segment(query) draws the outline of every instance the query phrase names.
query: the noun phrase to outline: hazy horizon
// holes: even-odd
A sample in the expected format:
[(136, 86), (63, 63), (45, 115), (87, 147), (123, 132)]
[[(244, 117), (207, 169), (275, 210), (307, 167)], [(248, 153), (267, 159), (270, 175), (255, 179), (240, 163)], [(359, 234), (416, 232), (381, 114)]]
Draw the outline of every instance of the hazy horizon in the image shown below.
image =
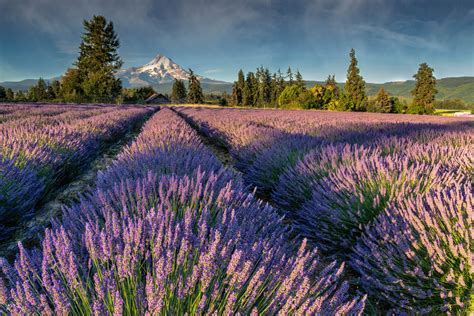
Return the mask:
[(238, 70), (252, 71), (261, 64), (275, 72), (279, 67), (284, 72), (288, 66), (300, 70), (305, 80), (323, 80), (330, 74), (335, 74), (338, 82), (345, 80), (350, 48), (355, 48), (361, 72), (367, 82), (379, 83), (410, 80), (421, 62), (426, 62), (433, 67), (438, 78), (474, 75), (474, 3), (467, 1), (395, 1), (391, 2), (367, 0), (349, 1), (299, 1), (289, 4), (285, 1), (258, 0), (254, 1), (177, 1), (172, 3), (148, 0), (144, 1), (118, 0), (104, 2), (83, 0), (73, 1), (46, 0), (40, 2), (32, 0), (7, 1), (0, 0), (0, 41), (7, 44), (0, 47), (0, 81), (18, 81), (23, 79), (50, 78), (60, 76), (77, 58), (83, 20), (99, 14), (114, 22), (121, 44), (119, 52), (126, 68), (145, 64), (160, 52), (185, 68), (189, 67), (205, 77), (229, 82), (234, 81)]

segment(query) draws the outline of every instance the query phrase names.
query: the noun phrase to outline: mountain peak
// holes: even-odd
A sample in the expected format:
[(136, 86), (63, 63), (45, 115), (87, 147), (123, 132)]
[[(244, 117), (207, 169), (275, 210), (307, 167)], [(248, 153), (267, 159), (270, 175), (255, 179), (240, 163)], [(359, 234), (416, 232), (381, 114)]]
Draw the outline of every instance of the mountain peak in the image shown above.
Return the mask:
[(140, 86), (157, 84), (173, 82), (175, 79), (182, 80), (187, 80), (189, 77), (189, 72), (169, 58), (161, 54), (157, 54), (151, 61), (142, 66), (125, 69), (120, 71), (118, 75), (126, 85), (133, 86)]
[[(157, 54), (154, 58), (144, 65), (120, 70), (116, 75), (122, 80), (123, 86), (128, 87), (154, 86), (162, 84), (172, 83), (175, 79), (180, 80), (188, 80), (189, 76), (189, 72), (169, 58), (161, 54)], [(199, 76), (196, 77), (202, 82), (209, 83), (225, 83), (223, 82), (214, 80)]]
[(171, 59), (165, 56), (158, 53), (152, 60), (145, 65), (151, 66), (154, 65), (163, 65), (161, 64), (168, 66), (172, 64), (175, 64)]

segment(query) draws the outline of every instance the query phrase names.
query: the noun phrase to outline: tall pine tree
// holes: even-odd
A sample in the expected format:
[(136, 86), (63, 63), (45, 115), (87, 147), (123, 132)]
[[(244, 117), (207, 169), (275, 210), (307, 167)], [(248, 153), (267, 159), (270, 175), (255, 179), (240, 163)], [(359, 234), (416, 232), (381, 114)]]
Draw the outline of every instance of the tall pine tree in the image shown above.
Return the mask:
[(296, 76), (295, 75), (296, 80), (296, 84), (299, 88), (303, 89), (305, 88), (305, 84), (303, 80), (303, 78), (300, 72), (299, 73), (299, 69), (297, 69)]
[(189, 78), (188, 95), (187, 99), (189, 104), (201, 104), (204, 102), (204, 98), (200, 84), (199, 80), (191, 69), (189, 69)]
[(344, 88), (344, 92), (347, 110), (358, 111), (365, 111), (367, 103), (367, 97), (365, 91), (365, 82), (360, 74), (360, 71), (358, 67), (358, 62), (355, 55), (355, 50), (351, 49), (350, 53), (350, 57), (351, 61), (347, 73), (347, 79)]
[(186, 102), (187, 93), (186, 90), (184, 82), (181, 80), (175, 79), (172, 89), (171, 100), (174, 103), (178, 104)]
[(236, 82), (234, 82), (233, 91), (232, 96), (233, 104), (239, 106), (243, 105), (243, 92), (245, 85), (245, 77), (243, 72), (241, 68), (238, 73), (238, 78)]
[(429, 67), (427, 63), (421, 63), (417, 73), (413, 77), (415, 78), (416, 82), (414, 89), (411, 92), (413, 96), (413, 101), (408, 110), (409, 113), (418, 114), (430, 114), (434, 112), (435, 96), (437, 92), (436, 85), (436, 79), (433, 74), (433, 69)]
[(294, 83), (293, 76), (293, 74), (290, 66), (289, 65), (287, 72), (287, 74), (288, 84), (291, 85)]
[(271, 99), (271, 77), (270, 73), (268, 69), (261, 66), (257, 71), (258, 94), (258, 103), (259, 105), (264, 106), (270, 103)]
[(6, 100), (9, 101), (14, 101), (14, 93), (12, 89), (11, 88), (7, 88), (5, 94)]
[(82, 36), (82, 42), (80, 45), (80, 53), (76, 63), (81, 87), (86, 99), (93, 102), (112, 102), (121, 94), (121, 80), (115, 78), (116, 71), (119, 70), (123, 63), (117, 52), (119, 45), (119, 40), (114, 30), (113, 22), (108, 22), (103, 16), (94, 16), (91, 20), (83, 22), (85, 31)]

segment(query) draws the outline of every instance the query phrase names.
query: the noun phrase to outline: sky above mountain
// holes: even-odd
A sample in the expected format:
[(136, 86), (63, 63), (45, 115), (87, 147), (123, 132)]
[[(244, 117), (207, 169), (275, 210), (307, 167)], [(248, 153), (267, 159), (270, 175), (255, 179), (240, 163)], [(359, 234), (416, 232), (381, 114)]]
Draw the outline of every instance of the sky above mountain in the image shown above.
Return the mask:
[(233, 81), (239, 68), (247, 72), (263, 64), (274, 72), (279, 68), (285, 70), (289, 65), (294, 69), (300, 69), (305, 79), (321, 80), (334, 73), (338, 81), (344, 81), (351, 47), (355, 48), (362, 74), (369, 83), (411, 79), (421, 62), (426, 62), (435, 69), (435, 76), (442, 77), (474, 75), (474, 4), (473, 0), (453, 1), (425, 0), (421, 1), (399, 0), (298, 0), (292, 1), (252, 0), (239, 1), (235, 0), (173, 0), (112, 0), (106, 1), (84, 0), (0, 0), (0, 81), (42, 77), (49, 78), (62, 74), (77, 58), (83, 19), (88, 19), (95, 15), (103, 15), (114, 22), (121, 44), (120, 53), (125, 63), (124, 67), (140, 66), (146, 63), (158, 53), (168, 56), (183, 67), (190, 67), (200, 75), (220, 80)]

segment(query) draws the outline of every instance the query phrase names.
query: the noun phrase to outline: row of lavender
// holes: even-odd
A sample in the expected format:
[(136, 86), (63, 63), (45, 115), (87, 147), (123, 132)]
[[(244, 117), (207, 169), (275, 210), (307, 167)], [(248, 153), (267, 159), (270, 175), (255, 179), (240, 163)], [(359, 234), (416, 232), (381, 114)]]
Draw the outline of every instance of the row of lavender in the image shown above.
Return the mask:
[(180, 108), (181, 113), (190, 118), (206, 133), (228, 147), (247, 183), (254, 185), (284, 213), (301, 236), (307, 238), (326, 254), (347, 262), (361, 277), (360, 283), (375, 301), (379, 300), (388, 304), (388, 308), (400, 312), (432, 313), (469, 311), (474, 308), (471, 292), (474, 280), (472, 255), (473, 239), (472, 183), (473, 159), (473, 122), (440, 118), (365, 114), (352, 114), (351, 119), (342, 114), (310, 112), (225, 110)]
[(3, 122), (0, 126), (0, 227), (6, 235), (8, 231), (7, 227), (16, 225), (19, 219), (29, 215), (37, 204), (45, 195), (83, 167), (89, 160), (97, 154), (103, 142), (111, 139), (117, 134), (126, 130), (132, 123), (145, 116), (148, 110), (136, 108), (96, 107), (44, 105), (38, 107), (27, 105), (1, 105), (4, 112)]
[(84, 197), (80, 203), (65, 210), (61, 220), (55, 220), (52, 228), (45, 231), (42, 250), (27, 251), (20, 246), (20, 254), (12, 267), (6, 261), (1, 262), (0, 305), (13, 314), (124, 314), (169, 315), (222, 314), (360, 314), (364, 307), (365, 297), (353, 297), (348, 294), (348, 283), (340, 281), (345, 267), (334, 262), (323, 266), (315, 250), (308, 250), (305, 241), (296, 246), (287, 243), (288, 231), (272, 208), (263, 204), (247, 191), (239, 177), (223, 167), (213, 154), (201, 142), (195, 131), (171, 110), (163, 109), (150, 119), (137, 139), (121, 153), (113, 165), (98, 176), (96, 191)]

